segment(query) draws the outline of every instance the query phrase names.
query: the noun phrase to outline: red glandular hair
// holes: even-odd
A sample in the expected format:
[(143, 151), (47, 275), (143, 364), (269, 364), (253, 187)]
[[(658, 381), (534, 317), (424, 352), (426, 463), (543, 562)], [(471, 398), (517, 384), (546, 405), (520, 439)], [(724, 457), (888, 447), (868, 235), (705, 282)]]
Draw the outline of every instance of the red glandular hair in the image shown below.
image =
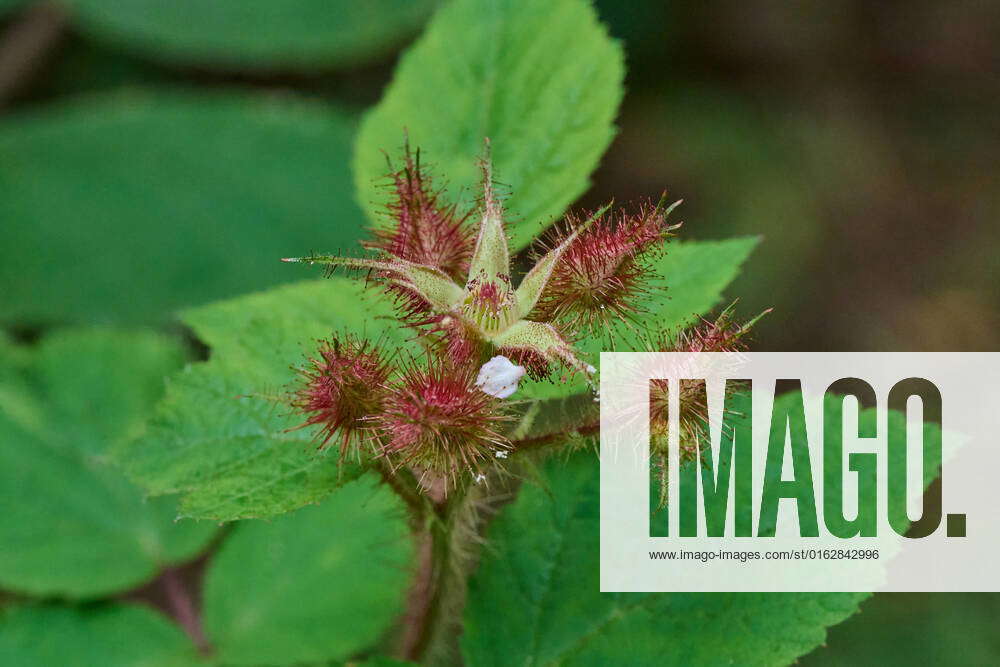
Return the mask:
[[(649, 261), (673, 228), (667, 224), (663, 207), (646, 204), (634, 215), (622, 213), (603, 216), (595, 221), (572, 242), (560, 258), (545, 290), (531, 318), (543, 321), (558, 320), (571, 329), (585, 329), (596, 335), (606, 332), (609, 326), (629, 320), (639, 311), (638, 300), (650, 290), (655, 273)], [(555, 239), (546, 244), (554, 247), (581, 225), (581, 219), (569, 217), (567, 229), (557, 233)]]
[(484, 461), (493, 459), (497, 450), (509, 448), (509, 443), (499, 432), (500, 424), (507, 419), (502, 413), (497, 400), (476, 387), (471, 373), (433, 363), (429, 367), (409, 366), (387, 396), (384, 410), (376, 421), (383, 436), (383, 452), (396, 458), (400, 465), (412, 465), (429, 469), (453, 479), (464, 470), (478, 470)]
[(421, 164), (419, 150), (414, 155), (407, 144), (405, 148), (403, 167), (391, 173), (393, 196), (388, 206), (390, 225), (375, 230), (373, 239), (365, 243), (366, 247), (383, 252), (394, 257), (438, 268), (458, 282), (465, 282), (474, 245), (474, 234), (465, 223), (469, 213), (459, 215), (456, 205), (442, 202), (442, 192), (434, 190), (429, 176)]
[(317, 356), (308, 360), (308, 367), (299, 370), (300, 385), (292, 395), (291, 405), (306, 416), (306, 421), (298, 427), (319, 426), (318, 435), (322, 449), (339, 432), (341, 437), (340, 450), (343, 456), (353, 443), (360, 443), (372, 435), (373, 418), (382, 411), (391, 367), (378, 351), (376, 344), (350, 336), (320, 342)]
[(748, 327), (736, 323), (733, 318), (731, 309), (727, 309), (721, 313), (717, 319), (713, 321), (702, 318), (700, 323), (680, 333), (673, 342), (668, 342), (666, 337), (661, 337), (659, 343), (662, 349), (679, 352), (739, 352), (747, 350), (747, 344), (745, 337), (748, 332)]
[(477, 367), (487, 360), (488, 347), (470, 327), (466, 322), (451, 314), (447, 314), (435, 318), (432, 326), (428, 331), (433, 352), (453, 367)]
[(497, 350), (498, 354), (505, 356), (517, 365), (523, 366), (530, 377), (535, 380), (542, 380), (549, 377), (552, 370), (552, 365), (549, 360), (537, 350), (525, 347), (516, 347), (504, 346)]

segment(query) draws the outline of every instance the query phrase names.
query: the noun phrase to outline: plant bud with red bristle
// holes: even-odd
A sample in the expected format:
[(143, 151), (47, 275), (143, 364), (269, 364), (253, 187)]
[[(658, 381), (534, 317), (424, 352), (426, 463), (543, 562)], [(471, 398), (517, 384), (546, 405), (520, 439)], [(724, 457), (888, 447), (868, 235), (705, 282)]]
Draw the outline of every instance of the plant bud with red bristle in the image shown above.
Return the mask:
[(748, 348), (746, 336), (759, 319), (772, 310), (767, 309), (747, 322), (739, 324), (734, 320), (734, 303), (724, 309), (714, 321), (704, 318), (696, 325), (674, 336), (666, 332), (660, 334), (653, 342), (653, 351), (694, 352), (742, 352)]
[[(703, 318), (700, 323), (678, 334), (662, 333), (650, 343), (651, 351), (690, 352), (719, 352), (737, 354), (747, 349), (747, 335), (752, 327), (769, 309), (745, 323), (739, 325), (734, 318), (734, 304), (730, 304), (714, 321)], [(708, 420), (707, 396), (703, 384), (693, 381), (682, 381), (678, 387), (678, 408), (679, 440), (682, 460), (692, 459), (697, 451), (697, 439), (705, 434), (705, 426)], [(650, 431), (655, 450), (659, 448), (665, 454), (668, 430), (668, 383), (664, 380), (650, 380)], [(734, 391), (738, 385), (726, 382), (727, 393)]]
[[(632, 318), (639, 310), (638, 302), (650, 289), (655, 273), (649, 261), (650, 255), (660, 248), (675, 226), (669, 226), (665, 220), (672, 208), (645, 205), (636, 216), (622, 213), (597, 218), (568, 245), (556, 264), (532, 317), (542, 321), (557, 320), (574, 329), (585, 329), (596, 335), (607, 332), (609, 327)], [(580, 219), (568, 218), (570, 231), (581, 225)], [(558, 245), (562, 239), (556, 238), (554, 245)]]
[(397, 457), (400, 465), (411, 465), (433, 471), (453, 480), (465, 471), (475, 474), (485, 462), (494, 460), (496, 451), (508, 449), (510, 444), (499, 432), (500, 425), (508, 419), (501, 411), (501, 402), (476, 386), (473, 374), (438, 364), (427, 367), (410, 366), (388, 395), (384, 411), (376, 421), (383, 436), (383, 450), (389, 457)]
[(412, 153), (407, 143), (404, 150), (403, 167), (391, 173), (393, 197), (388, 207), (392, 224), (388, 228), (374, 230), (375, 239), (364, 244), (371, 249), (379, 250), (393, 257), (439, 269), (454, 280), (461, 281), (467, 276), (474, 243), (473, 231), (464, 224), (469, 214), (459, 215), (456, 204), (441, 203), (441, 191), (433, 190), (430, 177), (420, 162), (420, 152)]
[(306, 421), (298, 427), (319, 426), (318, 437), (323, 448), (338, 432), (341, 437), (340, 451), (343, 456), (352, 444), (363, 441), (372, 435), (373, 418), (383, 410), (391, 368), (373, 343), (350, 336), (320, 342), (317, 357), (308, 359), (309, 365), (299, 371), (302, 383), (292, 396), (291, 405), (306, 416)]

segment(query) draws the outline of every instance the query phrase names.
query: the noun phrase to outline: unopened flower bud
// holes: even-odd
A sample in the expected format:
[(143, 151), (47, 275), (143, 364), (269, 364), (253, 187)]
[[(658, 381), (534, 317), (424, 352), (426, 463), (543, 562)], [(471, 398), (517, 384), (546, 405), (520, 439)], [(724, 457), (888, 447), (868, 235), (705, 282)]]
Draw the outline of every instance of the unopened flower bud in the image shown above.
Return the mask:
[(509, 443), (499, 432), (501, 423), (507, 420), (496, 400), (476, 387), (470, 375), (456, 370), (446, 365), (433, 364), (427, 367), (409, 366), (386, 400), (386, 409), (377, 419), (379, 429), (384, 435), (384, 452), (404, 465), (413, 465), (432, 470), (455, 480), (464, 469), (478, 474), (481, 466), (491, 459), (495, 450), (509, 448)]
[(309, 360), (309, 365), (299, 371), (302, 382), (291, 398), (291, 405), (306, 416), (306, 420), (301, 426), (320, 426), (318, 437), (323, 448), (335, 434), (341, 435), (341, 454), (345, 453), (353, 441), (361, 440), (371, 434), (371, 418), (382, 410), (390, 368), (378, 351), (378, 346), (351, 336), (321, 342), (317, 356)]

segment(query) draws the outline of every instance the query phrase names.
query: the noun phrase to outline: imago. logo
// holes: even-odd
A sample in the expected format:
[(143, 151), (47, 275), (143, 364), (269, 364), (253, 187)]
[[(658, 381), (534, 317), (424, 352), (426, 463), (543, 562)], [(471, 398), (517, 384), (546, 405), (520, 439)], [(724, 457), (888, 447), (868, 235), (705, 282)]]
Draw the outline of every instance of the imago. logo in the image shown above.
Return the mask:
[(998, 357), (992, 353), (607, 353), (602, 356), (601, 401), (601, 569), (602, 591), (707, 591), (1000, 590), (1000, 575), (982, 575), (982, 564), (1000, 543), (992, 475), (1000, 471)]

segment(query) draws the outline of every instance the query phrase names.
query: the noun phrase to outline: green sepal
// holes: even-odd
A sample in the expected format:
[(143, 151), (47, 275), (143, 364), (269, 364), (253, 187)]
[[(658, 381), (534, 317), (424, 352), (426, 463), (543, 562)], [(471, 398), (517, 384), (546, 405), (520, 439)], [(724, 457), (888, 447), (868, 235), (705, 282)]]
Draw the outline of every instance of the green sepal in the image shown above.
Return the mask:
[(510, 258), (507, 239), (504, 227), (502, 207), (494, 195), (492, 184), (492, 172), (488, 156), (483, 163), (484, 210), (470, 267), (468, 288), (474, 280), (501, 281), (509, 282)]
[(596, 212), (570, 234), (557, 246), (540, 259), (522, 280), (515, 294), (519, 318), (527, 317), (543, 293), (555, 267), (565, 251), (575, 239), (595, 221), (605, 214), (611, 207), (610, 203)]
[(510, 327), (505, 331), (493, 338), (492, 342), (498, 347), (525, 350), (536, 352), (548, 360), (558, 360), (575, 370), (590, 374), (594, 371), (593, 367), (588, 365), (579, 359), (572, 348), (551, 324), (525, 320), (521, 320)]
[(282, 258), (284, 262), (315, 264), (351, 269), (381, 271), (391, 274), (390, 281), (411, 290), (426, 301), (434, 311), (445, 312), (460, 304), (464, 296), (464, 290), (450, 279), (444, 272), (437, 268), (400, 259), (382, 260), (330, 255), (314, 255), (300, 258)]

